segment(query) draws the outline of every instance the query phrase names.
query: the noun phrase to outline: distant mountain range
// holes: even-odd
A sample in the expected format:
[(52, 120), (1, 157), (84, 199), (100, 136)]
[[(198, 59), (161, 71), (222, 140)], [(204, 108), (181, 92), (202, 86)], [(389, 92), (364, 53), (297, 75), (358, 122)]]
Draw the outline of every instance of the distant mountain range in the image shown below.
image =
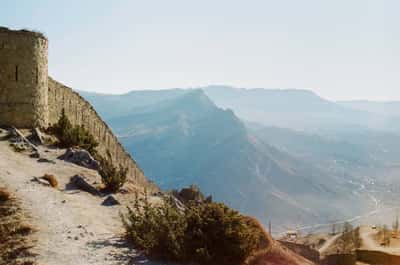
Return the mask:
[[(185, 90), (181, 89), (154, 91), (135, 91), (122, 95), (109, 95), (82, 93), (106, 120), (117, 134), (128, 151), (132, 153), (147, 175), (164, 189), (171, 189), (196, 184), (206, 193), (248, 214), (256, 216), (266, 223), (269, 219), (281, 229), (298, 225), (335, 220), (368, 211), (371, 203), (364, 194), (353, 193), (358, 187), (351, 175), (346, 173), (348, 167), (364, 166), (374, 160), (365, 149), (363, 145), (351, 145), (340, 139), (332, 140), (319, 136), (277, 127), (266, 127), (260, 124), (246, 123), (238, 118), (232, 110), (223, 110), (210, 99), (211, 87), (204, 90)], [(310, 95), (315, 101), (315, 106), (308, 106), (307, 113), (311, 113), (315, 109), (331, 108), (338, 112), (347, 110), (343, 107), (317, 98), (311, 92), (299, 91), (301, 100)], [(292, 106), (288, 107), (291, 113), (296, 113), (294, 105), (296, 95), (292, 95)], [(251, 104), (251, 99), (245, 104), (232, 97), (239, 105)], [(258, 103), (252, 105), (263, 107), (261, 98)], [(279, 110), (279, 104), (275, 105), (272, 109)], [(354, 111), (359, 115), (363, 115), (361, 111)]]
[[(323, 99), (311, 91), (306, 90), (288, 89), (245, 89), (220, 86), (211, 86), (204, 88), (205, 93), (220, 107), (232, 109), (240, 118), (247, 121), (260, 123), (264, 125), (280, 127), (311, 132), (318, 132), (319, 130), (340, 128), (345, 129), (354, 129), (365, 128), (383, 130), (400, 131), (400, 120), (399, 116), (388, 116), (379, 111), (380, 105), (389, 106), (393, 109), (397, 109), (397, 113), (400, 113), (400, 103), (383, 104), (375, 102), (334, 102)], [(388, 107), (386, 113), (390, 112)]]
[(358, 100), (354, 101), (338, 101), (337, 103), (345, 107), (368, 112), (382, 115), (395, 117), (396, 116), (400, 116), (400, 101), (378, 102), (362, 100)]

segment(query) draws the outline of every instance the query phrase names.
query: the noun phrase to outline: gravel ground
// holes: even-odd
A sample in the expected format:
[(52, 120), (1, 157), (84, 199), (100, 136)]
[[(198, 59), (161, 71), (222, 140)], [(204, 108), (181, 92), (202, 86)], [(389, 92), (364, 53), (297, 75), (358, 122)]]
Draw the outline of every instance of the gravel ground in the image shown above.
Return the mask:
[[(29, 214), (31, 223), (39, 231), (33, 235), (36, 242), (34, 252), (38, 254), (38, 265), (45, 265), (98, 265), (131, 264), (162, 265), (158, 263), (151, 262), (142, 257), (121, 239), (123, 229), (119, 213), (125, 207), (121, 206), (106, 207), (101, 205), (104, 198), (96, 197), (84, 192), (68, 188), (68, 184), (70, 177), (76, 174), (82, 175), (92, 182), (100, 183), (97, 172), (62, 161), (56, 159), (57, 156), (62, 154), (63, 150), (41, 148), (41, 153), (56, 163), (41, 162), (29, 157), (28, 153), (17, 153), (9, 145), (8, 141), (0, 140), (0, 185), (6, 186), (11, 191), (21, 200), (23, 209)], [(56, 175), (59, 185), (58, 190), (32, 181), (32, 177), (40, 177), (47, 173)]]

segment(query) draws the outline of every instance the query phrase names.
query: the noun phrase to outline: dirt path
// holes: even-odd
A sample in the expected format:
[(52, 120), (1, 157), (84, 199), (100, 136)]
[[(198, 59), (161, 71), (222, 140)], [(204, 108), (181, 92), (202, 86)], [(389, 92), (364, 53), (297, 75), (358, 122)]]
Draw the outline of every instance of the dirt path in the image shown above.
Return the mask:
[[(118, 236), (122, 231), (122, 226), (119, 215), (122, 206), (105, 207), (100, 205), (103, 199), (75, 190), (69, 190), (65, 189), (70, 177), (78, 173), (90, 178), (99, 179), (96, 172), (55, 159), (56, 164), (48, 163), (40, 163), (24, 154), (14, 152), (6, 141), (0, 141), (0, 185), (5, 185), (21, 200), (23, 208), (30, 214), (32, 225), (38, 229), (35, 238), (37, 242), (34, 252), (38, 254), (38, 264), (43, 265), (103, 265), (128, 264), (162, 265), (161, 264), (149, 262), (129, 248)], [(35, 176), (42, 176), (46, 173), (55, 174), (59, 182), (59, 190), (44, 186), (30, 180)], [(56, 153), (45, 153), (55, 157)]]
[(400, 249), (398, 248), (386, 247), (380, 246), (378, 242), (375, 241), (373, 237), (377, 232), (377, 230), (372, 228), (368, 226), (361, 226), (360, 229), (360, 235), (362, 242), (362, 244), (361, 248), (363, 249), (380, 251), (398, 255), (400, 254)]

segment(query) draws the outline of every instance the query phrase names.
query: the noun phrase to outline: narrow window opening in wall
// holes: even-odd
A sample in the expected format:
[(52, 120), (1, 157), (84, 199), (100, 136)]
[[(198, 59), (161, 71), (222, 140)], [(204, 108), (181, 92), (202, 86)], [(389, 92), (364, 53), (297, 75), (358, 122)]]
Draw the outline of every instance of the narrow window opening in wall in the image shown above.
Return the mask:
[(18, 65), (16, 65), (15, 72), (15, 81), (18, 81)]
[(38, 85), (39, 81), (39, 70), (37, 66), (36, 68), (36, 82)]

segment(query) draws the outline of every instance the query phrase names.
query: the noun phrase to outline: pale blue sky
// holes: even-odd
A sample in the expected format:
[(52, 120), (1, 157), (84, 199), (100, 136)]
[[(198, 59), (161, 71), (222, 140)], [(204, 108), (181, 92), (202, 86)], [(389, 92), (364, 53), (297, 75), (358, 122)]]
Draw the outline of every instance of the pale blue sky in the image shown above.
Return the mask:
[(288, 88), (300, 88), (311, 89), (327, 99), (343, 99), (400, 100), (400, 0), (246, 0), (241, 1), (229, 0), (112, 0), (70, 0), (66, 1), (44, 0), (1, 0), (0, 11), (0, 25), (15, 28), (28, 28), (43, 31), (50, 38), (49, 71), (53, 77), (76, 89), (112, 93), (119, 93), (135, 89), (153, 89), (179, 87), (194, 87), (215, 84), (231, 85), (241, 87)]

